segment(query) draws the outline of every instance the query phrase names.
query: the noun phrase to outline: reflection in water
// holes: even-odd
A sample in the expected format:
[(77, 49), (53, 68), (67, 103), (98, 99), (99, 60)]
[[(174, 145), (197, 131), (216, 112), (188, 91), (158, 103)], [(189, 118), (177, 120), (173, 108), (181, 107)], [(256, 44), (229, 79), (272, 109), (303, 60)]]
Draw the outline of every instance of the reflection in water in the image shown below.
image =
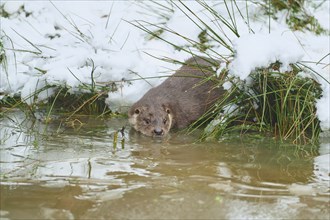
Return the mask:
[(195, 137), (172, 133), (171, 138), (161, 141), (126, 133), (126, 144), (124, 148), (113, 148), (111, 134), (126, 123), (125, 119), (104, 121), (91, 118), (78, 119), (84, 123), (79, 130), (64, 127), (59, 122), (47, 125), (26, 120), (18, 113), (13, 113), (10, 117), (1, 119), (0, 133), (1, 137), (1, 203), (0, 218), (90, 219), (99, 218), (107, 219), (120, 218), (182, 219), (186, 218), (203, 219), (217, 218), (236, 219), (259, 218), (325, 218), (329, 216), (329, 141), (322, 144), (319, 149), (278, 145), (271, 140), (235, 140), (219, 143), (194, 143)]
[(81, 217), (88, 209), (92, 208), (93, 203), (88, 200), (82, 200), (78, 198), (83, 192), (80, 186), (74, 185), (59, 187), (60, 186), (52, 187), (48, 187), (37, 184), (22, 184), (18, 185), (1, 185), (1, 209), (6, 211), (8, 216), (1, 216), (4, 217), (8, 217), (16, 219), (28, 219), (32, 218), (37, 219), (72, 219)]

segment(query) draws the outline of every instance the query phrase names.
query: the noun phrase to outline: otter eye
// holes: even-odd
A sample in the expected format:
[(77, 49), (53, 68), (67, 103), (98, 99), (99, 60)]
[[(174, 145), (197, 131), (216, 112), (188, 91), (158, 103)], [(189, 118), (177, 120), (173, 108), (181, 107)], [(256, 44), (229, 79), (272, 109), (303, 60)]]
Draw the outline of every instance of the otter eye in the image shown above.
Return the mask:
[(139, 109), (135, 109), (134, 113), (137, 114), (141, 113), (140, 112), (140, 110)]
[(166, 117), (164, 120), (163, 118), (163, 122), (165, 125), (167, 121)]
[(150, 122), (150, 119), (144, 119), (145, 124), (148, 124), (146, 125), (150, 124), (151, 120)]

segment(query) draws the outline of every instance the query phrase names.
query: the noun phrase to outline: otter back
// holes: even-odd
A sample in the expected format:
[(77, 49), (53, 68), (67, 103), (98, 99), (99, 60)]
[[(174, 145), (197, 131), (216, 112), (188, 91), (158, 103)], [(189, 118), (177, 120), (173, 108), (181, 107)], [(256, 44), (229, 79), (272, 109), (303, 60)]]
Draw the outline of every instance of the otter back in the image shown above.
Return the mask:
[(129, 121), (136, 130), (148, 136), (161, 136), (167, 134), (171, 128), (185, 128), (204, 114), (224, 92), (224, 90), (211, 80), (207, 78), (215, 74), (212, 67), (219, 66), (219, 62), (211, 59), (200, 57), (192, 57), (184, 63), (182, 67), (171, 76), (158, 86), (149, 90), (144, 96), (131, 107), (128, 113)]

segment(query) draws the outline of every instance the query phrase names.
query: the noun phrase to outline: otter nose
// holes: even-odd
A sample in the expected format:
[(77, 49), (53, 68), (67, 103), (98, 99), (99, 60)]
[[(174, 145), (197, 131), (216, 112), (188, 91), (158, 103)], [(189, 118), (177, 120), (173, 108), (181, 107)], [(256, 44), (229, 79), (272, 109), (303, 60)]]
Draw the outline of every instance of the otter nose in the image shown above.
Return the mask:
[(157, 128), (155, 129), (154, 130), (154, 134), (157, 135), (162, 135), (163, 133), (163, 129)]

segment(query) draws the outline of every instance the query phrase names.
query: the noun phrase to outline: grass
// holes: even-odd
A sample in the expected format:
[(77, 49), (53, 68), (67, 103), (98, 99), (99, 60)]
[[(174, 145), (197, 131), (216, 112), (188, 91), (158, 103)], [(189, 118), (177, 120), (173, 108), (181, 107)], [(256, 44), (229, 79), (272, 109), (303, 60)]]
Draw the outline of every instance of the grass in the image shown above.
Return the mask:
[[(242, 85), (238, 84), (229, 91), (228, 97), (235, 97), (233, 98), (221, 99), (213, 109), (203, 116), (200, 120), (202, 121), (214, 118), (213, 122), (205, 129), (201, 139), (207, 139), (212, 138), (219, 139), (224, 135), (229, 133), (242, 135), (247, 133), (251, 133), (270, 135), (277, 139), (284, 141), (289, 140), (296, 144), (300, 144), (315, 143), (318, 139), (320, 131), (319, 121), (316, 116), (315, 102), (320, 97), (322, 91), (319, 84), (312, 79), (299, 77), (299, 73), (306, 70), (300, 66), (293, 63), (292, 70), (287, 72), (280, 72), (278, 69), (279, 63), (274, 63), (268, 68), (262, 68), (258, 69), (251, 74), (252, 84), (248, 87), (248, 93)], [(232, 107), (231, 111), (224, 112), (223, 110)]]
[(107, 115), (111, 114), (111, 110), (109, 108), (105, 103), (105, 99), (107, 98), (108, 91), (106, 90), (97, 92), (72, 94), (65, 88), (60, 88), (55, 96), (48, 99), (50, 100), (46, 103), (52, 103), (51, 108), (57, 109), (60, 112), (69, 114), (68, 118), (70, 118), (77, 113), (82, 114), (88, 115), (92, 114), (103, 115)]
[[(30, 117), (34, 117), (35, 112), (42, 111), (47, 112), (47, 116), (44, 121), (48, 122), (51, 114), (59, 113), (66, 116), (68, 120), (72, 118), (76, 114), (104, 116), (109, 116), (113, 114), (113, 113), (109, 108), (105, 101), (108, 96), (108, 94), (110, 87), (106, 87), (104, 90), (85, 93), (73, 93), (69, 91), (69, 88), (57, 86), (58, 87), (52, 86), (56, 90), (55, 95), (49, 97), (47, 101), (38, 103), (37, 98), (34, 98), (34, 102), (29, 105), (23, 100), (18, 96), (12, 97), (6, 96), (0, 100), (1, 110), (0, 109), (1, 114), (7, 114), (5, 113), (16, 109), (20, 109), (27, 114), (26, 115)], [(50, 87), (45, 87), (33, 94), (33, 96), (37, 97), (39, 93), (49, 88)], [(31, 97), (26, 97), (27, 99)]]

